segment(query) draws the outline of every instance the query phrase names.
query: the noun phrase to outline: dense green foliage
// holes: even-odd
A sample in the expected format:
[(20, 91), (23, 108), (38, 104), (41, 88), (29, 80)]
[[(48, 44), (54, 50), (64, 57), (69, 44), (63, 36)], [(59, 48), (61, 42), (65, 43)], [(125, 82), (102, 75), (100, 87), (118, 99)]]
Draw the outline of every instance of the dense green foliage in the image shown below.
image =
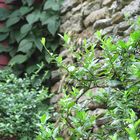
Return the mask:
[(51, 60), (48, 54), (40, 41), (42, 37), (46, 38), (47, 42), (46, 46), (50, 51), (55, 52), (59, 45), (59, 38), (56, 34), (60, 24), (60, 20), (59, 16), (60, 12), (60, 6), (63, 0), (23, 0), (19, 1), (11, 0), (6, 0), (7, 4), (13, 2), (13, 4), (11, 10), (7, 9), (0, 8), (0, 19), (4, 21), (5, 23), (4, 27), (0, 30), (0, 41), (2, 41), (6, 39), (9, 41), (9, 48), (4, 48), (1, 44), (0, 48), (0, 52), (7, 52), (9, 53), (11, 57), (10, 66), (14, 67), (15, 69), (18, 73), (22, 73), (23, 71), (27, 73), (31, 73), (38, 69), (38, 67), (36, 64), (44, 63), (43, 68), (49, 69), (50, 68), (49, 64)]
[[(140, 106), (139, 108), (140, 100), (140, 58), (139, 54), (140, 42), (140, 28), (139, 30), (140, 21), (136, 27), (136, 31), (132, 33), (127, 41), (119, 40), (116, 43), (111, 37), (107, 38), (101, 36), (101, 32), (96, 33), (97, 38), (97, 42), (102, 49), (102, 55), (99, 57), (96, 56), (96, 44), (90, 43), (85, 40), (83, 42), (83, 46), (79, 49), (72, 45), (69, 36), (64, 35), (65, 46), (69, 49), (74, 58), (75, 62), (74, 64), (67, 64), (63, 63), (63, 59), (60, 55), (56, 59), (59, 67), (62, 68), (63, 72), (67, 73), (67, 77), (65, 85), (63, 88), (64, 97), (60, 100), (58, 109), (56, 114), (57, 118), (56, 123), (51, 123), (49, 118), (52, 117), (48, 114), (43, 115), (41, 119), (40, 130), (37, 140), (47, 140), (45, 139), (54, 140), (61, 140), (65, 139), (76, 140), (91, 140), (95, 139), (104, 140), (140, 140), (140, 118), (139, 114)], [(96, 103), (94, 102), (103, 104), (106, 109), (106, 113), (102, 114), (102, 116), (98, 115), (94, 115), (89, 112), (88, 104), (91, 103)], [(94, 88), (98, 88), (98, 94), (90, 91)], [(80, 100), (82, 96), (87, 96), (87, 100), (81, 101)], [(102, 118), (102, 121), (99, 119)]]
[[(60, 23), (59, 16), (60, 6), (63, 0), (43, 0), (42, 4), (36, 4), (40, 1), (30, 0), (17, 1), (17, 5), (13, 5), (14, 11), (10, 11), (5, 9), (0, 9), (0, 18), (6, 23), (5, 27), (0, 30), (0, 41), (9, 40), (9, 47), (5, 49), (0, 45), (0, 52), (8, 52), (11, 57), (10, 66), (20, 73), (26, 72), (30, 75), (33, 71), (35, 75), (28, 77), (26, 74), (25, 78), (17, 78), (15, 75), (8, 71), (0, 71), (0, 137), (5, 137), (14, 136), (18, 139), (27, 140), (67, 140), (95, 140), (93, 139), (102, 140), (140, 140), (140, 105), (140, 54), (140, 20), (138, 20), (138, 25), (134, 26), (135, 31), (132, 33), (127, 41), (120, 40), (116, 41), (110, 37), (103, 37), (99, 31), (96, 34), (97, 41), (93, 44), (84, 39), (81, 47), (73, 45), (70, 37), (66, 34), (62, 37), (65, 43), (64, 45), (69, 51), (72, 57), (74, 63), (65, 64), (64, 60), (61, 56), (57, 56), (54, 54), (59, 44), (56, 33)], [(62, 92), (64, 97), (53, 107), (49, 104), (49, 100), (43, 100), (49, 97), (47, 89), (41, 86), (42, 81), (50, 77), (51, 62), (55, 62), (56, 64), (65, 76), (63, 83)], [(96, 115), (93, 111), (97, 108), (91, 109), (91, 105), (98, 103), (106, 111)], [(100, 47), (101, 54), (99, 57), (96, 53), (97, 47)], [(9, 3), (13, 2), (13, 0), (5, 0)], [(43, 73), (43, 75), (36, 76), (39, 73)], [(99, 91), (93, 91), (94, 87)]]
[(38, 114), (39, 109), (41, 106), (42, 102), (46, 97), (47, 99), (47, 89), (39, 87), (41, 86), (39, 85), (33, 85), (33, 78), (25, 77), (27, 78), (18, 78), (13, 74), (12, 74), (8, 71), (0, 71), (0, 138), (8, 136), (16, 136), (18, 139), (28, 137), (28, 139), (35, 136), (38, 129), (38, 128), (37, 124), (39, 119)]

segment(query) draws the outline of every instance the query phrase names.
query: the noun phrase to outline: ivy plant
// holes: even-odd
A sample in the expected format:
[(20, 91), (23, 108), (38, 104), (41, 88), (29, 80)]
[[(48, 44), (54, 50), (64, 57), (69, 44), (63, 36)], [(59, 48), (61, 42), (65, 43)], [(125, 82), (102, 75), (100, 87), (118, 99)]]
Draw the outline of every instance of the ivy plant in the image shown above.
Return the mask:
[(0, 46), (0, 52), (8, 52), (11, 58), (9, 65), (18, 73), (22, 73), (25, 72), (30, 74), (31, 73), (38, 69), (37, 63), (38, 64), (40, 64), (40, 62), (45, 63), (44, 68), (49, 69), (50, 69), (49, 62), (50, 64), (50, 59), (48, 54), (45, 50), (41, 42), (41, 38), (44, 37), (46, 38), (46, 46), (51, 52), (55, 52), (57, 49), (59, 45), (59, 38), (56, 33), (57, 33), (60, 23), (60, 8), (63, 1), (64, 0), (23, 0), (19, 1), (11, 0), (6, 0), (6, 3), (12, 5), (12, 10), (6, 9), (0, 9), (0, 19), (5, 23), (4, 27), (0, 30), (0, 41), (8, 40), (9, 45), (6, 49), (2, 49), (4, 48), (2, 44)]

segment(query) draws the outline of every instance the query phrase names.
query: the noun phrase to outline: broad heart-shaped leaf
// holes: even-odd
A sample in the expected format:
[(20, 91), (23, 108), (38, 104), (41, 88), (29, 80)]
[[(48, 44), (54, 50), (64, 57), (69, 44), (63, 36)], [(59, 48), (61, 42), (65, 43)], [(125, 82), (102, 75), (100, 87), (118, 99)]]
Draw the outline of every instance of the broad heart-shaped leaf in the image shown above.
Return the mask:
[(48, 29), (50, 33), (54, 36), (57, 30), (58, 30), (59, 24), (60, 23), (54, 21), (50, 23), (48, 23)]
[(40, 20), (42, 24), (43, 25), (47, 24), (47, 20), (51, 17), (52, 17), (52, 13), (51, 15), (50, 12), (42, 11), (44, 12), (40, 13)]
[(2, 41), (6, 39), (8, 37), (9, 33), (2, 33), (4, 34), (0, 34), (0, 41)]
[(7, 9), (1, 8), (0, 9), (0, 21), (2, 21), (8, 18), (9, 14), (9, 11)]
[(48, 31), (54, 36), (56, 32), (57, 31), (60, 24), (60, 22), (58, 16), (53, 16), (49, 18), (46, 20), (46, 22), (48, 25)]
[(20, 17), (13, 17), (9, 18), (6, 22), (6, 26), (9, 27), (17, 23), (18, 21), (19, 23)]
[(22, 26), (20, 30), (21, 33), (23, 34), (29, 32), (31, 30), (32, 26), (28, 24), (26, 24)]
[(20, 51), (24, 53), (26, 53), (30, 51), (33, 46), (33, 42), (32, 42), (29, 40), (25, 39), (21, 41), (19, 45), (18, 51)]
[(26, 20), (27, 18), (28, 23), (31, 25), (39, 20), (40, 15), (40, 11), (38, 10), (36, 10), (31, 13), (32, 14), (27, 15)]
[(59, 11), (60, 9), (60, 5), (58, 1), (54, 0), (47, 0), (44, 6), (44, 10), (46, 10), (51, 9), (55, 11)]
[(24, 63), (27, 59), (27, 56), (25, 55), (19, 54), (15, 56), (10, 60), (9, 64), (11, 65), (20, 64)]

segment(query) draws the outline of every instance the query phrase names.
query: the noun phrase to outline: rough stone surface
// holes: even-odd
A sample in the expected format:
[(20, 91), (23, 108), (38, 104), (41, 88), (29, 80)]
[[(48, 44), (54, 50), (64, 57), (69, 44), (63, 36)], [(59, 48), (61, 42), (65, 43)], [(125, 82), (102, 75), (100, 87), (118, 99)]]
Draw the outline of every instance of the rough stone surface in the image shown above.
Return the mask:
[(115, 0), (103, 0), (103, 1), (102, 5), (105, 6), (110, 4)]
[(62, 13), (64, 13), (71, 9), (72, 9), (73, 6), (78, 5), (79, 1), (75, 0), (65, 0), (63, 4), (63, 6), (61, 12)]
[(55, 95), (50, 99), (50, 104), (55, 104), (65, 95), (62, 93)]
[(118, 12), (113, 15), (112, 16), (112, 24), (116, 24), (122, 21), (123, 21), (124, 15), (120, 12)]
[(89, 16), (88, 15), (84, 21), (85, 28), (86, 27), (87, 27), (92, 24), (97, 20), (105, 18), (108, 14), (107, 15), (108, 11), (106, 7), (103, 8), (95, 11), (93, 11)]
[(107, 27), (111, 25), (111, 19), (109, 17), (108, 19), (104, 19), (98, 20), (94, 23), (93, 28), (96, 29), (101, 29)]
[(138, 13), (139, 11), (140, 13), (140, 0), (135, 0), (133, 1), (128, 5), (123, 8), (125, 9), (122, 9), (123, 14), (128, 14), (128, 16), (131, 16)]
[[(65, 0), (61, 13), (62, 13), (62, 22), (60, 27), (60, 31), (61, 33), (66, 32), (74, 34), (75, 37), (80, 38), (75, 40), (81, 40), (84, 38), (90, 39), (91, 41), (95, 41), (95, 37), (93, 35), (96, 31), (97, 30), (102, 29), (103, 31), (103, 35), (109, 34), (124, 35), (128, 35), (129, 31), (128, 32), (126, 31), (128, 27), (128, 26), (123, 24), (122, 22), (125, 21), (125, 15), (131, 19), (131, 17), (133, 22), (134, 16), (135, 15), (139, 15), (140, 13), (140, 0)], [(121, 28), (122, 29), (124, 33), (122, 34)]]
[(114, 26), (110, 26), (106, 28), (104, 28), (104, 31), (103, 29), (102, 34), (103, 36), (108, 34), (112, 33)]

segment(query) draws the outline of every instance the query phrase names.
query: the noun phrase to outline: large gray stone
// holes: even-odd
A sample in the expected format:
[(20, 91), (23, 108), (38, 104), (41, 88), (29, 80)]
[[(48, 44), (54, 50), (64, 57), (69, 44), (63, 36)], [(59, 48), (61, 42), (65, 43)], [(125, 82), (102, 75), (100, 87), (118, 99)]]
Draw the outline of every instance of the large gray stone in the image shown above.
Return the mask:
[(124, 14), (120, 12), (115, 13), (112, 17), (112, 24), (116, 24), (122, 21), (123, 21), (124, 17)]
[(113, 25), (108, 27), (104, 29), (103, 28), (102, 34), (103, 36), (108, 34), (111, 33), (112, 33), (114, 26)]
[(107, 27), (111, 25), (111, 19), (109, 18), (107, 19), (102, 19), (98, 20), (94, 23), (93, 28), (94, 30), (99, 29), (101, 29)]
[(61, 12), (63, 14), (70, 10), (74, 7), (78, 5), (80, 1), (78, 0), (64, 0), (64, 1)]
[(84, 23), (85, 27), (87, 27), (92, 24), (97, 20), (105, 18), (108, 14), (108, 11), (107, 7), (104, 7), (104, 8), (94, 11), (89, 15), (85, 18)]
[(63, 23), (60, 27), (60, 32), (66, 32), (79, 33), (81, 30), (82, 32), (83, 27), (82, 22), (82, 13), (78, 13), (72, 16), (71, 17), (69, 20), (65, 20), (67, 21)]
[(122, 21), (124, 22), (120, 22), (118, 25), (118, 29), (121, 31), (124, 31), (130, 27), (130, 23), (126, 21)]
[(103, 0), (103, 1), (102, 5), (105, 6), (110, 4), (115, 0)]
[(140, 0), (133, 0), (130, 4), (126, 6), (121, 10), (123, 14), (128, 14), (126, 15), (131, 16), (139, 12), (140, 12)]
[(82, 11), (84, 15), (84, 16), (88, 16), (91, 12), (98, 10), (102, 7), (100, 7), (100, 2), (95, 1), (89, 2), (86, 1), (86, 5), (82, 7)]

